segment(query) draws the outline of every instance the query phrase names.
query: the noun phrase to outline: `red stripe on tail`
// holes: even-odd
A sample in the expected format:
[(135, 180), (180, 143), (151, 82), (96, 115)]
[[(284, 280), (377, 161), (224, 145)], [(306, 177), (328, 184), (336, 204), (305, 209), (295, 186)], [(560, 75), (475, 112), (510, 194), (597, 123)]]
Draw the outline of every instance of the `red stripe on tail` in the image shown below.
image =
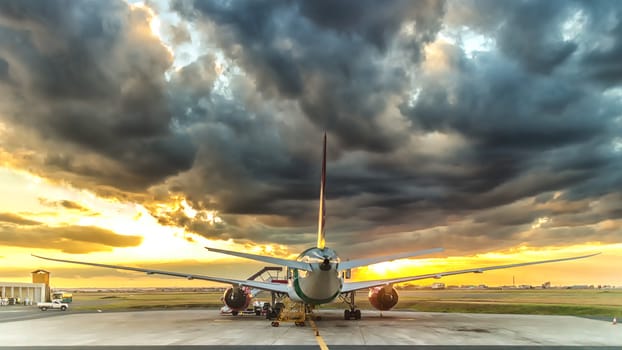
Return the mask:
[(325, 245), (325, 233), (324, 229), (325, 225), (325, 193), (326, 171), (326, 133), (324, 133), (323, 151), (322, 168), (321, 178), (320, 193), (320, 201), (318, 217), (318, 233), (317, 248), (323, 249)]

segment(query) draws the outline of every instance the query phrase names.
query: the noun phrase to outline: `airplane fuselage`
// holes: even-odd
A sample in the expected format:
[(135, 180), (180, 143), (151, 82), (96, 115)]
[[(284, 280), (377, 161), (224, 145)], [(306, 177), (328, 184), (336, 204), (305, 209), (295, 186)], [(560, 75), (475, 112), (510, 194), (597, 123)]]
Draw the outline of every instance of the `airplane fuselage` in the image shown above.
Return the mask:
[(311, 305), (316, 305), (328, 303), (337, 298), (341, 292), (343, 285), (343, 278), (339, 275), (338, 266), (340, 261), (335, 251), (329, 248), (321, 248), (314, 247), (306, 250), (299, 255), (297, 261), (308, 263), (312, 266), (312, 271), (308, 271), (292, 268), (288, 269), (288, 297), (294, 301), (300, 302)]

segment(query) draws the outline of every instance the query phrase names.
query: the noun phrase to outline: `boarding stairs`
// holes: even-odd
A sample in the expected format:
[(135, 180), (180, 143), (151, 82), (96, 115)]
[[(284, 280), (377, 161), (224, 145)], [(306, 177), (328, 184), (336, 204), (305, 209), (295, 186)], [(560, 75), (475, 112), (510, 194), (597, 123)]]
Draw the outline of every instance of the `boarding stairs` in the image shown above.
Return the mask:
[[(283, 281), (287, 282), (279, 277), (279, 273), (284, 269), (279, 266), (265, 266), (260, 270), (249, 277), (248, 280), (257, 280), (265, 282), (276, 283), (283, 283)], [(254, 297), (263, 290), (254, 288), (250, 290), (251, 297)]]

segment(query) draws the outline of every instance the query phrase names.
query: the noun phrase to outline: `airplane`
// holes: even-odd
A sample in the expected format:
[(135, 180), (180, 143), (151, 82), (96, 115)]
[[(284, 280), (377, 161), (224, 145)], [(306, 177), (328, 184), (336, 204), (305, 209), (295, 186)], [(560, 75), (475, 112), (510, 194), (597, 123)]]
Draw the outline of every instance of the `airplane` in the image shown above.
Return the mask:
[(368, 289), (368, 297), (372, 306), (381, 311), (391, 310), (397, 303), (399, 298), (394, 285), (399, 283), (427, 279), (439, 279), (445, 276), (472, 273), (481, 273), (492, 270), (581, 259), (594, 256), (601, 253), (555, 259), (484, 267), (392, 278), (351, 282), (345, 280), (350, 278), (350, 273), (352, 269), (384, 262), (441, 252), (443, 248), (438, 248), (367, 258), (342, 261), (334, 250), (325, 245), (325, 222), (326, 212), (325, 208), (326, 186), (326, 132), (323, 141), (323, 153), (320, 186), (317, 240), (316, 245), (305, 250), (294, 260), (205, 247), (209, 251), (287, 267), (286, 280), (275, 283), (268, 281), (245, 280), (149, 269), (53, 258), (33, 255), (35, 257), (52, 261), (131, 271), (143, 272), (149, 275), (157, 274), (222, 283), (232, 285), (224, 293), (224, 303), (235, 313), (246, 310), (251, 300), (250, 288), (272, 292), (272, 304), (274, 308), (276, 298), (288, 298), (292, 301), (303, 305), (307, 310), (319, 305), (329, 303), (340, 297), (348, 306), (344, 313), (344, 320), (361, 319), (361, 311), (355, 307), (355, 291)]

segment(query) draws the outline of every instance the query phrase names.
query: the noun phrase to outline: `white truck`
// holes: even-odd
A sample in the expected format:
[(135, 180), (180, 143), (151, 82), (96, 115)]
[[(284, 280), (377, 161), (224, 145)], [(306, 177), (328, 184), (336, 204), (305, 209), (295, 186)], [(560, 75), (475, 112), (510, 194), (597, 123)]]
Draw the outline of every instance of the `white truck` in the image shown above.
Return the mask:
[(69, 306), (67, 303), (63, 303), (59, 300), (54, 300), (51, 302), (41, 302), (37, 303), (37, 307), (41, 309), (43, 311), (45, 311), (49, 309), (58, 309), (62, 311), (66, 311), (67, 310)]

